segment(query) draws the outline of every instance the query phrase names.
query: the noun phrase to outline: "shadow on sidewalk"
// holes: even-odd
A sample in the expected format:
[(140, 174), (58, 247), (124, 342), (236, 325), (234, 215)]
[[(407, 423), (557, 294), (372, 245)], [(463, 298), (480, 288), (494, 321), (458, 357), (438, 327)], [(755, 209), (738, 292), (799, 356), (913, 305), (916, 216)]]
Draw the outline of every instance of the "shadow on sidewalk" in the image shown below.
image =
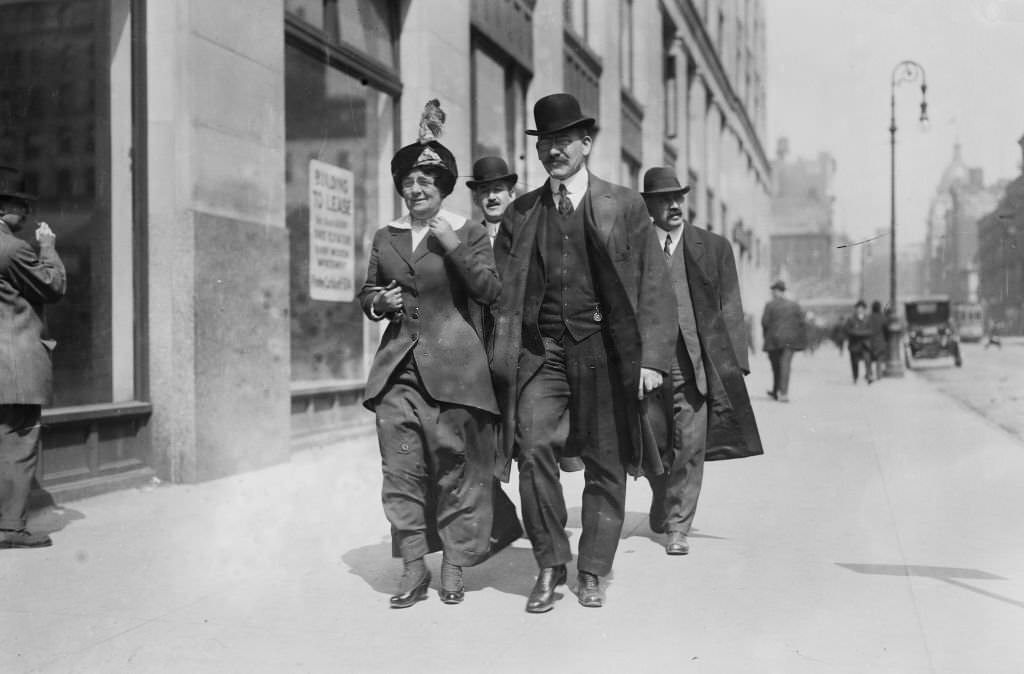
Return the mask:
[(911, 577), (909, 576), (932, 578), (955, 586), (1020, 608), (1024, 608), (1024, 602), (1017, 600), (967, 584), (962, 580), (1006, 580), (1006, 578), (980, 570), (961, 568), (918, 565), (837, 563), (837, 566), (862, 574)]
[(34, 532), (40, 533), (51, 534), (62, 530), (72, 522), (85, 519), (85, 514), (77, 510), (59, 505), (52, 505), (30, 513), (28, 528)]
[[(489, 588), (510, 594), (528, 596), (537, 574), (537, 568), (532, 551), (527, 543), (525, 547), (519, 547), (525, 542), (521, 540), (478, 566), (464, 568), (464, 583), (467, 593)], [(350, 572), (362, 578), (375, 592), (390, 595), (396, 592), (401, 575), (402, 565), (400, 560), (391, 556), (391, 545), (388, 539), (375, 544), (352, 549), (342, 555), (342, 560), (348, 567)], [(441, 554), (427, 555), (426, 562), (432, 576), (431, 588), (440, 588), (440, 574)]]

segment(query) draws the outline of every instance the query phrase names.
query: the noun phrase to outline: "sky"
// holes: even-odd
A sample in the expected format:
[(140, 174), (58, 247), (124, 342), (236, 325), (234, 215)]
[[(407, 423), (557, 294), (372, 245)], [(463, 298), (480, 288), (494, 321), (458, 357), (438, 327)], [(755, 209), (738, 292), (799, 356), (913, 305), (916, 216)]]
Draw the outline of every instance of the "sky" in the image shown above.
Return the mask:
[(896, 189), (898, 246), (924, 240), (927, 211), (944, 169), (950, 164), (958, 140), (965, 164), (983, 169), (986, 184), (1021, 174), (1021, 150), (1016, 141), (1024, 135), (1024, 0), (765, 0), (767, 51), (767, 153), (774, 158), (777, 138), (788, 137), (791, 157), (813, 158), (823, 151), (832, 154), (837, 164), (834, 188), (836, 227), (855, 239), (869, 237), (890, 223), (890, 83), (894, 67), (903, 60), (915, 60), (925, 68), (930, 125), (926, 131), (917, 123), (922, 93), (915, 83), (896, 87)]

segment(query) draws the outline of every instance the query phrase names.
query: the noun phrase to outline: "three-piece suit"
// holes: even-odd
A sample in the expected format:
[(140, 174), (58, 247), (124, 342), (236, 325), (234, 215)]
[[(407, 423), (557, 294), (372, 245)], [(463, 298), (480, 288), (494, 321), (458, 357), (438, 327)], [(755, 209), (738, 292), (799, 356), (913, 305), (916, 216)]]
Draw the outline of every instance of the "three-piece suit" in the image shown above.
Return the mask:
[(649, 397), (649, 417), (660, 446), (664, 473), (648, 473), (653, 495), (649, 521), (653, 531), (689, 533), (700, 493), (705, 461), (760, 455), (763, 449), (744, 380), (749, 368), (746, 328), (732, 246), (723, 237), (691, 225), (683, 226), (681, 240), (670, 253), (669, 265), (678, 317), (675, 348), (676, 360), (658, 395)]
[(580, 204), (566, 215), (556, 208), (550, 182), (516, 199), (507, 209), (493, 249), (504, 288), (493, 307), (492, 370), (501, 413), (501, 476), (506, 480), (513, 458), (518, 460), (522, 516), (540, 568), (562, 565), (572, 558), (566, 533), (567, 511), (559, 479), (559, 459), (581, 459), (585, 473), (577, 570), (600, 576), (610, 571), (623, 523), (627, 471), (638, 475), (644, 470), (645, 454), (657, 460), (657, 444), (643, 417), (638, 394), (641, 366), (668, 374), (673, 358), (676, 326), (675, 303), (665, 289), (670, 286), (669, 272), (640, 194), (592, 176)]

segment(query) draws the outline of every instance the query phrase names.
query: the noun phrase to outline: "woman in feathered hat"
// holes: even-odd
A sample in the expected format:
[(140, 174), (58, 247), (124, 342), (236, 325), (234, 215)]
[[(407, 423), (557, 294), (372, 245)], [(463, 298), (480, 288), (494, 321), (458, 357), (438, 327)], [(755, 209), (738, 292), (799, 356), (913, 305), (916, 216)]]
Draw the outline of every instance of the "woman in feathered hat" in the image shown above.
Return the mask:
[(485, 228), (442, 208), (443, 201), (453, 190), (458, 172), (453, 154), (437, 140), (445, 118), (437, 100), (428, 101), (421, 121), (419, 140), (398, 150), (391, 163), (394, 184), (409, 212), (375, 233), (365, 282), (359, 294), (363, 310), (372, 320), (389, 320), (368, 376), (364, 405), (375, 413), (383, 470), (382, 502), (392, 529), (393, 555), (402, 557), (404, 569), (398, 593), (390, 598), (392, 608), (406, 608), (426, 598), (431, 577), (423, 559), (430, 551), (443, 550), (440, 593), (442, 601), (453, 604), (463, 601), (462, 567), (477, 564), (521, 534), (511, 503), (494, 482), (496, 402), (482, 336), (482, 310), (496, 299), (501, 288)]

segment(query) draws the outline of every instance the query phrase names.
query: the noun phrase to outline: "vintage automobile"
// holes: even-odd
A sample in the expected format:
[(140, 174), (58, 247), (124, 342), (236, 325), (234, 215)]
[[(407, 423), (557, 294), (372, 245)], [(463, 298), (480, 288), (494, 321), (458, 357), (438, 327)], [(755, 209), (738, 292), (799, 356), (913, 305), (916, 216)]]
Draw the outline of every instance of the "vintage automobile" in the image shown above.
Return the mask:
[(912, 368), (914, 361), (920, 359), (931, 359), (952, 357), (955, 365), (960, 368), (962, 364), (958, 331), (951, 317), (951, 301), (946, 297), (934, 297), (909, 301), (904, 303), (906, 320), (905, 364), (908, 369)]

